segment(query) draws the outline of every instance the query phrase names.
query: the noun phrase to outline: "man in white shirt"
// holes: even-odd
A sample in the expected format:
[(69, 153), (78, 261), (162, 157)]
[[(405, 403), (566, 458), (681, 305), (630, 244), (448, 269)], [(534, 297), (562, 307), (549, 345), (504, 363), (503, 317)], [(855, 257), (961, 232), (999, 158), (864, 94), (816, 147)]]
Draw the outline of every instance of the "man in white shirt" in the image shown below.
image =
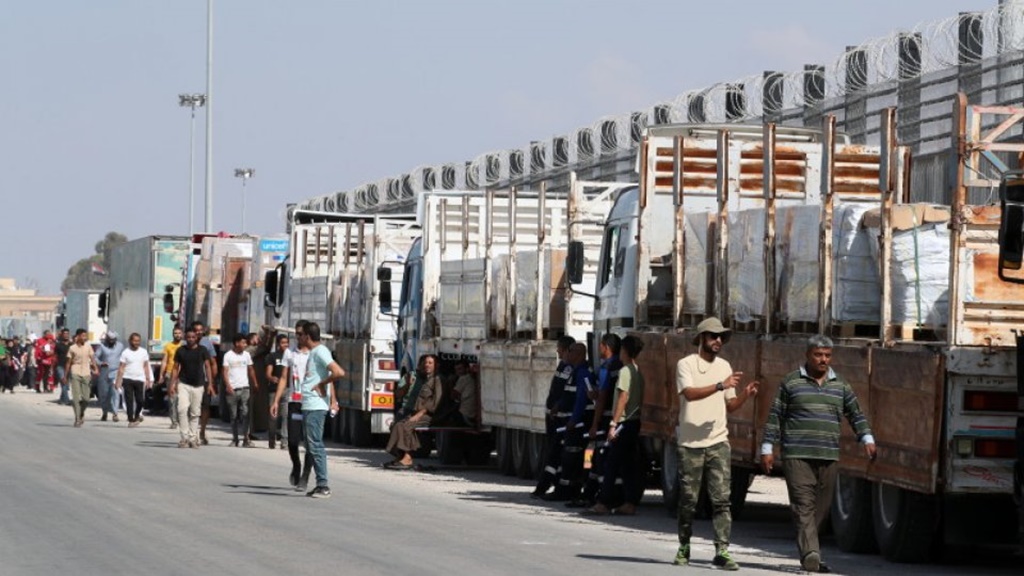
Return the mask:
[(244, 334), (239, 333), (234, 338), (233, 349), (225, 353), (222, 366), (224, 367), (223, 377), (226, 401), (232, 423), (233, 446), (239, 446), (239, 433), (243, 436), (242, 446), (251, 448), (252, 444), (247, 435), (249, 410), (250, 388), (258, 390), (258, 384), (252, 359), (246, 348), (248, 343), (247, 338)]
[(137, 333), (132, 333), (129, 337), (129, 347), (121, 353), (115, 385), (116, 390), (124, 390), (125, 398), (125, 404), (128, 420), (128, 427), (137, 427), (143, 420), (141, 413), (143, 406), (145, 389), (152, 388), (152, 373), (149, 362), (149, 355), (147, 350), (141, 348), (141, 336)]

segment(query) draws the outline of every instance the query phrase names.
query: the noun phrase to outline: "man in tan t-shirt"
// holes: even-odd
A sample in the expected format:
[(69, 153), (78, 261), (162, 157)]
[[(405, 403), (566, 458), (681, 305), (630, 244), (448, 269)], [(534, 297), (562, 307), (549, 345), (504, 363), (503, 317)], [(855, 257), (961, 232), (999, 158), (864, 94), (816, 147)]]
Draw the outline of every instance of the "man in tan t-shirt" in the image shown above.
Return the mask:
[(69, 348), (64, 374), (64, 380), (62, 384), (67, 385), (70, 377), (72, 396), (72, 405), (75, 415), (74, 427), (81, 427), (84, 420), (84, 412), (90, 396), (90, 386), (91, 378), (98, 374), (98, 367), (96, 363), (93, 348), (86, 342), (88, 334), (85, 329), (78, 329), (75, 334), (74, 342)]
[(713, 510), (714, 543), (717, 550), (712, 563), (717, 567), (728, 570), (738, 570), (739, 566), (731, 557), (728, 550), (731, 527), (730, 492), (731, 470), (731, 452), (728, 440), (727, 413), (739, 409), (748, 398), (757, 394), (758, 382), (749, 382), (738, 395), (735, 389), (741, 384), (742, 372), (733, 372), (730, 364), (718, 355), (731, 334), (717, 318), (711, 317), (698, 324), (693, 342), (699, 351), (679, 360), (676, 371), (676, 384), (680, 399), (678, 439), (680, 490), (678, 517), (678, 533), (680, 545), (674, 563), (681, 566), (689, 563), (693, 519), (703, 477), (707, 474), (707, 488)]

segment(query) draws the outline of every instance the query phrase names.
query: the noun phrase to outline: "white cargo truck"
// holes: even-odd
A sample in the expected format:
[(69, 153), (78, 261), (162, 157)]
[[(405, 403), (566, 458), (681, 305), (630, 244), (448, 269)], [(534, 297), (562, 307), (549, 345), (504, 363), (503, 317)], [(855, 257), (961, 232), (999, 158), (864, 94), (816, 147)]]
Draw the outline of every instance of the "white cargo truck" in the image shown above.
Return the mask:
[(347, 375), (337, 383), (341, 410), (330, 432), (336, 440), (367, 447), (375, 435), (388, 434), (393, 416), (393, 391), (399, 378), (394, 347), (397, 334), (396, 315), (381, 304), (381, 293), (385, 292), (386, 300), (400, 289), (405, 256), (419, 232), (411, 216), (391, 216), (355, 215), (297, 210), (292, 215), (291, 251), (286, 262), (276, 270), (266, 273), (267, 303), (279, 315), (278, 323), (286, 334), (300, 318), (318, 323), (327, 344)]
[(65, 294), (62, 304), (61, 311), (58, 317), (58, 328), (67, 328), (73, 336), (78, 329), (86, 329), (88, 336), (88, 343), (98, 345), (102, 336), (107, 331), (107, 323), (101, 313), (100, 303), (104, 292), (100, 290), (68, 290)]

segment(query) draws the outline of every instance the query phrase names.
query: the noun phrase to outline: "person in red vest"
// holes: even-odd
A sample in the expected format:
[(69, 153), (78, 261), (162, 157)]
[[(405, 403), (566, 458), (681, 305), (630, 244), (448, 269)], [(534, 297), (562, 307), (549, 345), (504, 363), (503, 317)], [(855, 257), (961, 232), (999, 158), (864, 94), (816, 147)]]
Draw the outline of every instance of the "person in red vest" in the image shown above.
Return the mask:
[(51, 331), (46, 330), (41, 338), (37, 339), (34, 345), (34, 355), (37, 365), (35, 390), (41, 394), (45, 388), (46, 393), (54, 391), (54, 368), (56, 361), (56, 342), (54, 336)]

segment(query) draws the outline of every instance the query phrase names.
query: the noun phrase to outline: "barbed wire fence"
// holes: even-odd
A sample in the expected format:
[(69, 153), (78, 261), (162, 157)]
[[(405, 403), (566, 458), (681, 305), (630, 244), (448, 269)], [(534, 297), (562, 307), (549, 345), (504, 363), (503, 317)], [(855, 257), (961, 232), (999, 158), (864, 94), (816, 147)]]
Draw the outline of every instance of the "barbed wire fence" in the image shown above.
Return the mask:
[(989, 11), (961, 14), (915, 26), (911, 30), (867, 40), (823, 64), (808, 64), (796, 71), (769, 71), (685, 92), (641, 110), (606, 116), (564, 135), (536, 140), (523, 147), (482, 153), (468, 162), (416, 167), (409, 172), (343, 191), (311, 198), (298, 205), (305, 209), (358, 212), (405, 212), (414, 209), (417, 195), (424, 190), (538, 185), (543, 180), (554, 190), (566, 184), (569, 170), (589, 180), (636, 180), (633, 173), (635, 150), (647, 125), (673, 123), (746, 123), (772, 121), (785, 125), (818, 127), (824, 114), (836, 115), (838, 127), (858, 143), (877, 143), (879, 127), (878, 111), (897, 105), (901, 143), (911, 147), (915, 156), (912, 197), (919, 201), (948, 202), (948, 157), (952, 124), (952, 104), (957, 92), (966, 91), (972, 103), (992, 105), (1022, 104), (1024, 93), (1024, 0), (1005, 0)]

